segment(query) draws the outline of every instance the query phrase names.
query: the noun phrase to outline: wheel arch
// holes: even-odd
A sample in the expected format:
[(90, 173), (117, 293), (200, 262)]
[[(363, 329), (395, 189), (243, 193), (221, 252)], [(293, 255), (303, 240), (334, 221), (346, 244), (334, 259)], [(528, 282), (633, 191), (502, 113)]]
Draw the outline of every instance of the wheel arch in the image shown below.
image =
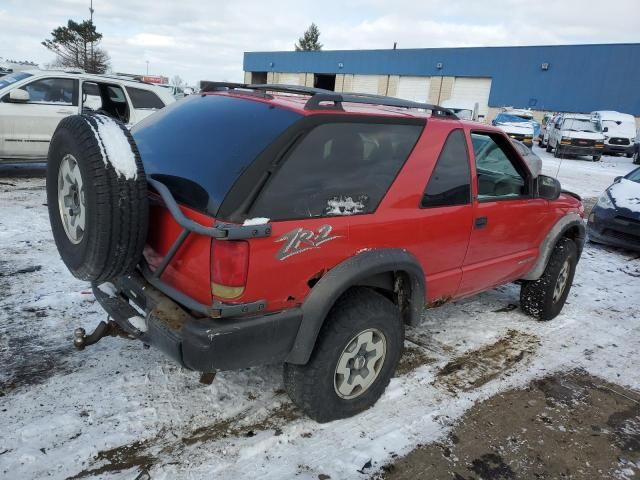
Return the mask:
[(359, 286), (370, 287), (390, 298), (400, 307), (404, 322), (413, 325), (418, 324), (425, 302), (426, 290), (424, 273), (417, 259), (404, 249), (373, 249), (361, 253), (342, 262), (322, 276), (313, 286), (302, 307), (303, 318), (291, 351), (287, 357), (286, 362), (296, 364), (306, 364), (314, 348), (318, 334), (329, 312), (337, 300), (352, 287)]
[(538, 259), (531, 270), (520, 279), (525, 280), (536, 280), (540, 278), (545, 270), (553, 250), (559, 239), (564, 238), (568, 238), (575, 242), (578, 252), (578, 258), (580, 258), (584, 244), (586, 235), (586, 231), (583, 220), (577, 213), (571, 212), (560, 218), (547, 234), (540, 246)]

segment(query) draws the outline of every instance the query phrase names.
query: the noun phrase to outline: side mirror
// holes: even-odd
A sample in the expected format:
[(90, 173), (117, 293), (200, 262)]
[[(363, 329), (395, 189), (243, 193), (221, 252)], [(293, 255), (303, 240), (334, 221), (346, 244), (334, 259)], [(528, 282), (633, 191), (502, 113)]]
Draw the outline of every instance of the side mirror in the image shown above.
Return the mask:
[(498, 125), (497, 124), (496, 120), (494, 120), (496, 119), (492, 120), (491, 124), (494, 126)]
[(618, 182), (625, 177), (622, 176), (617, 176), (616, 178), (615, 176), (614, 183), (618, 183)]
[(560, 196), (561, 192), (561, 185), (559, 181), (555, 178), (544, 175), (539, 175), (536, 179), (537, 188), (538, 196), (545, 199), (550, 200), (556, 200)]
[(608, 132), (609, 131), (608, 127), (604, 127), (602, 131), (604, 132)]
[(9, 96), (9, 101), (16, 103), (24, 103), (29, 101), (30, 97), (29, 93), (25, 90), (17, 88), (10, 91)]

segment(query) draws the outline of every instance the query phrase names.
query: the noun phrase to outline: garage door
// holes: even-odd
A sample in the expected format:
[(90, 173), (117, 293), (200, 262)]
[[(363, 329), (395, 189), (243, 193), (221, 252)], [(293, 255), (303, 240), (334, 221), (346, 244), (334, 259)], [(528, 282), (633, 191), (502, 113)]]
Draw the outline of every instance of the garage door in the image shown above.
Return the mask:
[(301, 85), (300, 78), (301, 75), (297, 73), (280, 73), (278, 82), (279, 84), (296, 85)]
[(491, 78), (467, 77), (455, 77), (451, 98), (453, 100), (460, 100), (473, 103), (478, 102), (479, 106), (479, 115), (483, 115), (486, 117), (488, 113), (488, 104), (491, 87)]
[(399, 80), (396, 97), (419, 102), (428, 102), (430, 83), (430, 77), (401, 76)]
[(378, 75), (353, 75), (352, 90), (353, 92), (371, 94), (378, 94)]

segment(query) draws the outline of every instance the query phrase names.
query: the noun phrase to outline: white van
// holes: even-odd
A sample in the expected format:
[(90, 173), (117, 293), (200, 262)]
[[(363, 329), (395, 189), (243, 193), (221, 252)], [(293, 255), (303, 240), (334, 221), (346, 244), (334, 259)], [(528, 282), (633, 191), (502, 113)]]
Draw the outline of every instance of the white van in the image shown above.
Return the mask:
[(554, 151), (554, 156), (557, 158), (567, 155), (574, 155), (591, 156), (593, 161), (599, 161), (602, 155), (604, 144), (604, 137), (600, 123), (594, 116), (567, 113), (554, 120), (553, 127), (549, 130), (549, 134), (546, 146), (546, 152)]
[(593, 111), (592, 116), (598, 120), (601, 124), (605, 139), (604, 154), (621, 153), (625, 154), (627, 158), (632, 158), (634, 151), (634, 146), (636, 134), (636, 126), (635, 119), (632, 115), (613, 111)]

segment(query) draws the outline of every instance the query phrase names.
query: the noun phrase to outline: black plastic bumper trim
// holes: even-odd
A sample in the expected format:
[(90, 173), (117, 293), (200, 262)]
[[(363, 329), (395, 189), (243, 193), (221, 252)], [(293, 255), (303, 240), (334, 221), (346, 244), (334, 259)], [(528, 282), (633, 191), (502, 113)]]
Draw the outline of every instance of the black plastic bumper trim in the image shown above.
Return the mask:
[[(232, 319), (195, 318), (167, 296), (155, 288), (137, 273), (113, 281), (119, 293), (113, 297), (94, 286), (93, 291), (98, 301), (114, 321), (143, 342), (158, 348), (182, 366), (197, 371), (206, 372), (237, 369), (252, 366), (284, 362), (293, 347), (302, 319), (302, 311), (298, 308), (262, 315)], [(132, 329), (129, 318), (140, 313), (130, 305), (130, 300), (146, 312), (147, 332)]]

